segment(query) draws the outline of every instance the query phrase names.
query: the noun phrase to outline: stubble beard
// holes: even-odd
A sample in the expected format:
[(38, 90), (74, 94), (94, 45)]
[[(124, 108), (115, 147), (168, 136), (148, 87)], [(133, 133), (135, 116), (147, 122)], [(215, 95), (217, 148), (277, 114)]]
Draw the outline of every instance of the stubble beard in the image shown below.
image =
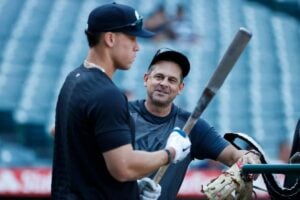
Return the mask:
[(149, 94), (150, 99), (149, 97), (149, 99), (151, 103), (152, 104), (158, 107), (163, 108), (167, 107), (172, 103), (172, 99), (166, 99), (166, 100), (160, 97), (157, 97), (153, 94)]

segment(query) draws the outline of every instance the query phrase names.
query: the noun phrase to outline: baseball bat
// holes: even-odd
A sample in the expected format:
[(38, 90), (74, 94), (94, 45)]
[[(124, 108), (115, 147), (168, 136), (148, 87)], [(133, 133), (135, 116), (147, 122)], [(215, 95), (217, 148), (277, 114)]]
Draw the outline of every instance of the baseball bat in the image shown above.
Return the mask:
[[(229, 73), (240, 56), (253, 34), (245, 28), (241, 27), (236, 34), (233, 40), (226, 51), (209, 81), (207, 85), (204, 89), (192, 113), (189, 117), (182, 130), (187, 134), (189, 134), (200, 116), (206, 108), (216, 93), (222, 85), (226, 78)], [(159, 183), (169, 166), (169, 164), (160, 168), (156, 174), (153, 179), (157, 183)]]

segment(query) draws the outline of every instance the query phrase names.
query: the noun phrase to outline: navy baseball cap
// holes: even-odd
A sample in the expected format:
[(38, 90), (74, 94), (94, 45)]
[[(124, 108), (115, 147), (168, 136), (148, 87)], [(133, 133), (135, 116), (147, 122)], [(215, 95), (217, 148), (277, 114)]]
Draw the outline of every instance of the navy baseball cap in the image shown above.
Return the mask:
[(143, 26), (143, 19), (138, 13), (135, 9), (129, 6), (121, 4), (119, 4), (115, 3), (106, 4), (98, 7), (91, 11), (88, 18), (87, 27), (87, 31), (92, 33), (109, 32), (122, 32), (126, 34), (135, 36), (140, 37), (150, 37), (154, 36), (154, 33), (144, 29)]
[(163, 61), (161, 60), (167, 61), (171, 61), (177, 63), (180, 67), (182, 71), (182, 75), (184, 79), (188, 74), (190, 70), (190, 64), (188, 58), (183, 54), (177, 51), (167, 48), (162, 48), (158, 50), (154, 56), (149, 66), (148, 71), (150, 68), (150, 67), (159, 61)]

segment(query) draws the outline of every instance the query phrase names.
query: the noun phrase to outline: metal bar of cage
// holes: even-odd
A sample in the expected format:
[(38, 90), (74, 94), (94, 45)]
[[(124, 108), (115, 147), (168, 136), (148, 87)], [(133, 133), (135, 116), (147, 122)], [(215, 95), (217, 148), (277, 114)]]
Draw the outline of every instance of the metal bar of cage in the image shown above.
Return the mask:
[(300, 164), (244, 164), (242, 168), (242, 174), (247, 174), (251, 173), (255, 174), (262, 173), (266, 173), (285, 174), (299, 174), (300, 176)]

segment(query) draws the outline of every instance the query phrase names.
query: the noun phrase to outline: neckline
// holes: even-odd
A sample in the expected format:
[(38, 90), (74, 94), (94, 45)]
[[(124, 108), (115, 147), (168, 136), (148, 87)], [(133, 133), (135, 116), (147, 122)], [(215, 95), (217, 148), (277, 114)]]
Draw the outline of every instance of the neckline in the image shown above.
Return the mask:
[(147, 109), (145, 105), (145, 99), (138, 101), (138, 104), (140, 104), (140, 108), (142, 113), (145, 113), (144, 118), (145, 118), (149, 121), (153, 123), (159, 124), (164, 123), (167, 121), (169, 121), (170, 117), (171, 119), (172, 117), (176, 111), (176, 108), (173, 103), (172, 105), (171, 112), (167, 115), (163, 117), (158, 116), (154, 115), (150, 112)]
[(105, 69), (100, 66), (95, 64), (95, 63), (88, 62), (87, 60), (84, 60), (84, 67), (88, 68), (88, 69), (92, 68), (96, 68), (101, 70), (101, 71), (105, 73)]

